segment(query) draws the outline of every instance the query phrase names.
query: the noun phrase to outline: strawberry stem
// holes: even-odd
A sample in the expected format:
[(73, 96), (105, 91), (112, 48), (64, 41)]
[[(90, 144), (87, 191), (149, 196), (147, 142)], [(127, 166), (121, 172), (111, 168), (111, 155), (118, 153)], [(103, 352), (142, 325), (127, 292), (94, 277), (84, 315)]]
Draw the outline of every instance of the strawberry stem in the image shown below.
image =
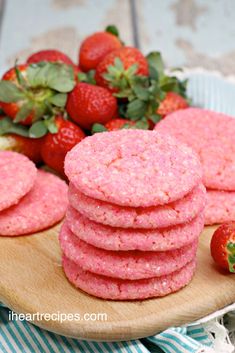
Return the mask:
[(233, 242), (229, 242), (227, 245), (228, 257), (229, 271), (233, 273), (235, 273), (235, 243)]

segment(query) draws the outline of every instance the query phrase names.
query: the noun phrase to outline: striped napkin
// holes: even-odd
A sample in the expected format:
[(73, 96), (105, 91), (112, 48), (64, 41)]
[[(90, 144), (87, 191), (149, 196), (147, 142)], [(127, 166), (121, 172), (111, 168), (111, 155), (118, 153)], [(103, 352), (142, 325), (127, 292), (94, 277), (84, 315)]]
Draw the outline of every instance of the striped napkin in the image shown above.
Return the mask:
[[(216, 318), (206, 324), (201, 324), (191, 325), (187, 327), (170, 328), (154, 336), (139, 340), (135, 340), (123, 342), (92, 342), (74, 339), (58, 335), (41, 329), (26, 321), (9, 320), (11, 311), (3, 305), (0, 309), (0, 353), (34, 353), (38, 352), (49, 353), (146, 353), (233, 353), (234, 347), (229, 338), (227, 330)], [(235, 313), (231, 314), (232, 320), (227, 321), (230, 326), (235, 330)]]

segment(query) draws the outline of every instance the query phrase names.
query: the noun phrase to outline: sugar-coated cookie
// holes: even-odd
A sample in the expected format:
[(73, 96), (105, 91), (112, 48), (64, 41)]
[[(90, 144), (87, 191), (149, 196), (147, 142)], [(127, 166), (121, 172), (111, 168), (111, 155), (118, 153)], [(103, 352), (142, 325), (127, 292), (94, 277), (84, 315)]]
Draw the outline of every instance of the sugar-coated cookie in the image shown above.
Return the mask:
[(9, 151), (0, 151), (0, 211), (18, 203), (21, 198), (28, 193), (33, 186), (36, 179), (37, 170), (33, 162), (32, 162), (25, 156), (21, 154), (15, 152)]
[(235, 119), (227, 115), (199, 108), (187, 108), (189, 109), (180, 110), (169, 115), (156, 125), (155, 130), (161, 133), (168, 133), (175, 137), (180, 141), (185, 143), (192, 147), (199, 156), (203, 167), (204, 181), (205, 186), (212, 189), (235, 191), (235, 145), (234, 141), (235, 131)]
[(137, 250), (146, 251), (164, 251), (176, 249), (191, 243), (198, 238), (204, 227), (204, 212), (202, 212), (191, 221), (187, 223), (162, 229), (146, 229), (116, 228), (91, 221), (80, 213), (70, 206), (67, 211), (66, 216), (67, 224), (71, 231), (81, 239), (86, 242), (96, 247), (108, 250), (119, 251)]
[(231, 221), (235, 221), (235, 192), (229, 191), (226, 192), (222, 191), (211, 190), (207, 190), (207, 201), (205, 211), (205, 222), (208, 226), (209, 225), (217, 224)]
[(69, 180), (73, 183), (75, 187), (88, 196), (101, 200), (124, 206), (141, 207), (155, 206), (161, 204), (165, 204), (179, 199), (185, 196), (200, 182), (202, 175), (201, 165), (197, 156), (190, 148), (165, 134), (162, 135), (153, 131), (124, 129), (118, 131), (99, 133), (85, 139), (73, 148), (67, 155), (65, 161), (65, 172)]
[(115, 227), (130, 228), (139, 228), (152, 229), (173, 226), (191, 221), (194, 218), (204, 209), (206, 200), (206, 192), (205, 187), (201, 184), (197, 186), (188, 194), (183, 198), (172, 203), (158, 206), (146, 207), (134, 207), (120, 206), (89, 197), (82, 193), (71, 183), (69, 189), (69, 196), (70, 204), (82, 214), (86, 217), (94, 221)]
[(110, 277), (133, 280), (147, 278), (163, 276), (178, 270), (195, 258), (197, 248), (198, 240), (195, 241), (181, 248), (170, 251), (155, 252), (133, 251), (109, 251), (95, 247), (83, 241), (73, 234), (65, 222), (61, 229), (59, 238), (62, 251), (66, 257), (73, 261), (83, 269), (94, 273)]
[(62, 261), (65, 274), (68, 279), (73, 285), (89, 294), (105, 299), (118, 300), (133, 300), (137, 299), (141, 300), (153, 297), (161, 297), (177, 291), (187, 285), (191, 280), (194, 274), (196, 266), (196, 261), (194, 260), (189, 263), (178, 271), (166, 276), (158, 277), (154, 277), (149, 279), (137, 280), (128, 280), (116, 279), (99, 275), (86, 271), (64, 256), (63, 256)]
[(55, 175), (39, 170), (37, 176), (34, 186), (28, 194), (20, 200), (18, 204), (0, 212), (0, 236), (12, 236), (30, 234), (47, 228), (57, 223), (64, 217), (68, 203), (67, 194), (67, 184)]

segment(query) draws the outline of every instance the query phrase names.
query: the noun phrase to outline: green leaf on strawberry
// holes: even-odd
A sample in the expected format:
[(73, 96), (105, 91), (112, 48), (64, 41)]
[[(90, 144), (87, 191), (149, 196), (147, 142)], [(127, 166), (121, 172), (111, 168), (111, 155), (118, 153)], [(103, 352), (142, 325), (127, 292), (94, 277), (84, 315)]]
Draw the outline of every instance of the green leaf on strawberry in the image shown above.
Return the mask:
[(126, 116), (132, 120), (138, 120), (144, 116), (146, 112), (147, 108), (147, 103), (139, 99), (135, 99), (127, 105), (127, 109)]
[(142, 85), (134, 84), (132, 87), (135, 94), (138, 99), (144, 101), (148, 101), (148, 100), (150, 97), (150, 93), (146, 88), (141, 86)]
[(56, 94), (48, 99), (49, 102), (57, 107), (63, 108), (64, 107), (65, 107), (67, 99), (67, 94), (65, 93), (59, 93), (57, 94)]
[(161, 89), (165, 92), (174, 92), (179, 94), (183, 97), (186, 97), (186, 92), (187, 80), (181, 81), (176, 77), (174, 76), (163, 76), (160, 82), (160, 85)]
[(154, 124), (155, 122), (155, 124), (159, 122), (162, 118), (159, 114), (155, 113), (149, 116), (149, 120), (151, 120)]
[(14, 121), (16, 123), (23, 121), (31, 114), (34, 108), (34, 105), (32, 101), (28, 101), (22, 105), (15, 118)]
[[(38, 120), (44, 116), (48, 109), (47, 101), (46, 100), (42, 102), (34, 102), (34, 117), (33, 121), (37, 121)], [(53, 109), (51, 113), (52, 115), (53, 113)]]
[(93, 124), (91, 131), (92, 134), (103, 132), (107, 131), (106, 127), (103, 125), (98, 123), (94, 123), (96, 124)]
[(10, 118), (6, 117), (5, 117), (0, 120), (0, 137), (1, 135), (10, 134), (16, 134), (25, 137), (29, 137), (28, 127), (27, 129), (26, 127), (19, 124), (15, 124)]
[(29, 137), (32, 138), (38, 138), (42, 137), (46, 135), (48, 131), (48, 129), (45, 123), (45, 121), (41, 120), (42, 121), (38, 121), (34, 123), (33, 123), (29, 130)]
[(55, 117), (51, 117), (53, 118), (46, 119), (44, 120), (44, 124), (45, 124), (48, 130), (51, 134), (56, 134), (58, 131), (58, 126), (57, 126), (55, 121)]
[(39, 87), (46, 87), (47, 85), (47, 78), (49, 70), (51, 66), (50, 63), (47, 63), (43, 62), (45, 63), (33, 64), (29, 65), (27, 68), (26, 73), (27, 77), (30, 87), (34, 88)]
[(114, 35), (118, 37), (119, 37), (119, 33), (118, 28), (114, 25), (108, 25), (105, 29), (105, 31)]
[(41, 62), (43, 63), (30, 65), (27, 69), (27, 78), (31, 87), (46, 87), (62, 93), (66, 93), (71, 91), (75, 85), (74, 73), (73, 69), (71, 65), (61, 64), (62, 63)]
[(161, 79), (164, 75), (164, 64), (160, 52), (151, 52), (146, 56), (149, 65), (150, 75), (150, 77), (154, 79), (155, 80)]
[(134, 128), (139, 129), (147, 130), (149, 128), (149, 124), (146, 118), (143, 118), (138, 121), (136, 123)]
[(79, 72), (78, 74), (78, 78), (79, 82), (84, 82), (95, 85), (96, 83), (94, 76), (95, 78), (95, 70), (89, 70), (89, 71), (85, 73), (83, 72)]
[(15, 71), (17, 80), (20, 86), (21, 86), (25, 89), (29, 88), (28, 87), (27, 81), (25, 79), (21, 72), (17, 66), (16, 64), (15, 67)]
[(119, 57), (118, 59), (118, 57), (114, 59), (114, 64), (108, 66), (107, 71), (103, 76), (110, 84), (110, 87), (113, 88), (118, 89), (118, 93), (113, 94), (115, 95), (115, 96), (120, 98), (124, 97), (128, 97), (131, 93), (132, 78), (133, 80), (138, 69), (138, 65), (136, 64), (131, 65), (128, 69), (125, 69), (123, 63)]
[(62, 93), (70, 92), (74, 87), (75, 86), (74, 73), (72, 66), (64, 64), (60, 64), (50, 63), (51, 64), (51, 68), (48, 72), (48, 77), (47, 79), (48, 87)]
[(235, 243), (231, 242), (230, 241), (227, 245), (228, 256), (228, 260), (229, 270), (230, 272), (234, 272), (235, 274)]
[(22, 90), (13, 83), (9, 81), (3, 80), (1, 80), (0, 83), (0, 101), (7, 103), (13, 102), (17, 102), (23, 99), (24, 99), (24, 94)]

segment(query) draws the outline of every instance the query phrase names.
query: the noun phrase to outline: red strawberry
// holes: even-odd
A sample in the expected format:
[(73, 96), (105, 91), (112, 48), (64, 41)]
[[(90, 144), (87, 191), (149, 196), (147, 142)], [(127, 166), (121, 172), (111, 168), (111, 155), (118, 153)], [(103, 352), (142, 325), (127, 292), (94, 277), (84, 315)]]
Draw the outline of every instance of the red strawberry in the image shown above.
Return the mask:
[(111, 120), (105, 124), (105, 128), (109, 131), (114, 131), (119, 130), (125, 127), (131, 127), (135, 125), (135, 122), (130, 120), (120, 118), (116, 118)]
[(76, 81), (78, 80), (77, 78), (78, 72), (81, 72), (81, 70), (78, 66), (74, 64), (72, 60), (65, 54), (64, 53), (54, 49), (51, 49), (47, 50), (42, 50), (33, 54), (32, 55), (28, 57), (27, 62), (28, 64), (32, 64), (42, 62), (55, 62), (64, 63), (73, 67)]
[(83, 71), (88, 71), (96, 68), (97, 66), (104, 57), (111, 52), (121, 47), (122, 45), (118, 37), (110, 33), (106, 32), (98, 32), (88, 37), (82, 42), (79, 53), (79, 64)]
[[(2, 80), (7, 80), (12, 81), (17, 83), (17, 80), (15, 67), (14, 67), (10, 69), (2, 76)], [(25, 78), (26, 72), (26, 70), (28, 66), (27, 64), (20, 64), (22, 65), (18, 65), (17, 67), (20, 71)]]
[(0, 136), (0, 150), (10, 150), (18, 152), (24, 154), (34, 162), (37, 163), (41, 162), (41, 152), (42, 138), (36, 139), (28, 138), (21, 136), (13, 134), (9, 134), (9, 135)]
[(157, 110), (157, 114), (161, 115), (163, 117), (178, 110), (187, 108), (189, 106), (188, 103), (185, 98), (174, 92), (167, 92), (165, 97), (164, 99), (160, 104)]
[(74, 65), (74, 64), (70, 58), (67, 55), (60, 51), (54, 49), (51, 49), (47, 50), (42, 50), (35, 53), (28, 57), (27, 62), (28, 64), (37, 63), (44, 61), (49, 62), (59, 62), (64, 63), (70, 65)]
[[(96, 73), (95, 78), (98, 85), (109, 88), (113, 90), (114, 86), (112, 84), (111, 76), (109, 81), (108, 77), (104, 77), (109, 71), (109, 66), (114, 66), (116, 71), (114, 77), (119, 80), (124, 76), (128, 76), (128, 72), (125, 72), (131, 67), (136, 64), (135, 75), (148, 76), (149, 71), (148, 68), (148, 63), (146, 59), (143, 55), (137, 48), (131, 47), (123, 47), (114, 51), (113, 51), (104, 57), (104, 58), (98, 65), (96, 69)], [(117, 66), (115, 62), (115, 57), (120, 60)], [(121, 66), (119, 65), (121, 60)]]
[(117, 109), (117, 100), (107, 89), (86, 83), (78, 83), (75, 87), (71, 93), (69, 93), (68, 98), (66, 109), (71, 118), (80, 125), (83, 129), (90, 129), (94, 123), (99, 123), (104, 124), (113, 118), (116, 113)]
[(215, 262), (221, 267), (231, 272), (235, 273), (235, 222), (231, 222), (222, 225), (215, 231), (212, 238), (210, 247), (211, 249), (211, 254)]
[[(8, 116), (14, 119), (17, 114), (19, 111), (22, 104), (17, 102), (18, 103), (12, 102), (10, 103), (0, 102), (1, 107), (7, 116)], [(15, 68), (12, 68), (9, 70), (3, 75), (2, 80), (10, 81), (19, 86), (17, 79), (16, 72)], [(28, 66), (29, 65), (23, 64), (25, 65), (21, 65), (17, 66), (18, 70), (19, 70), (25, 79), (26, 76), (26, 70)], [(28, 115), (28, 116), (24, 121), (25, 126), (26, 125), (30, 125), (32, 123), (33, 117), (33, 112)]]
[(56, 119), (56, 123), (58, 130), (58, 132), (54, 134), (48, 133), (44, 138), (41, 150), (42, 159), (47, 165), (63, 175), (64, 173), (64, 160), (67, 153), (69, 151), (78, 143), (82, 140), (85, 136), (84, 132), (76, 125), (68, 120), (64, 120), (62, 117), (58, 116)]

